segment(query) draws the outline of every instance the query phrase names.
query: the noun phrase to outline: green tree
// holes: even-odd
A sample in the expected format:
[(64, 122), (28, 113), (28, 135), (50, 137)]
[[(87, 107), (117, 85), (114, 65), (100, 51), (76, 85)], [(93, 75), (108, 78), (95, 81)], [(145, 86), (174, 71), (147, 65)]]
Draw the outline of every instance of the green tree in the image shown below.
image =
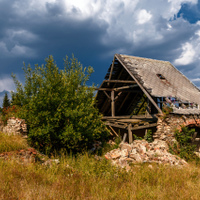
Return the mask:
[(3, 103), (3, 108), (8, 108), (10, 105), (10, 100), (9, 100), (7, 92), (6, 91), (4, 96)]
[(16, 104), (21, 105), (21, 108), (18, 115), (26, 120), (29, 130), (29, 134), (28, 134), (31, 144), (41, 151), (49, 154), (55, 150), (58, 151), (65, 148), (67, 151), (78, 152), (82, 151), (82, 150), (91, 148), (95, 141), (104, 141), (107, 137), (108, 133), (101, 120), (101, 116), (99, 115), (98, 111), (94, 106), (95, 101), (94, 96), (94, 86), (88, 87), (86, 84), (90, 76), (93, 71), (93, 67), (84, 68), (77, 59), (73, 57), (69, 60), (67, 56), (64, 62), (64, 70), (60, 70), (55, 63), (52, 56), (46, 59), (46, 64), (41, 66), (36, 65), (34, 70), (29, 65), (28, 67), (24, 66), (25, 82), (24, 87), (16, 78), (14, 74), (13, 77), (16, 87), (17, 92), (13, 96), (17, 97), (12, 100), (14, 105), (16, 100)]

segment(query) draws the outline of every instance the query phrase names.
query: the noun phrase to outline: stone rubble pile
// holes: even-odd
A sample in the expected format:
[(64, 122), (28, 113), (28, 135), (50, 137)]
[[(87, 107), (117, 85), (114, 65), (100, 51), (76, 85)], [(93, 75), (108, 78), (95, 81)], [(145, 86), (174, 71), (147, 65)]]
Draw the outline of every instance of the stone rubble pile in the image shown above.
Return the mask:
[(6, 152), (0, 153), (0, 159), (9, 160), (14, 159), (21, 162), (26, 163), (34, 163), (36, 161), (36, 157), (37, 157), (39, 153), (33, 148), (27, 148), (29, 149), (15, 150), (17, 151)]
[(135, 140), (132, 144), (124, 143), (120, 144), (118, 149), (115, 149), (105, 154), (105, 158), (111, 160), (113, 164), (127, 169), (128, 168), (130, 163), (143, 163), (145, 162), (150, 163), (154, 162), (155, 163), (173, 165), (187, 165), (187, 162), (177, 156), (173, 155), (168, 152), (169, 148), (166, 142), (164, 141), (158, 140), (154, 140), (154, 142), (150, 143), (149, 143), (145, 140)]
[(9, 135), (13, 134), (14, 135), (26, 135), (27, 133), (27, 126), (24, 119), (14, 118), (16, 117), (12, 117), (7, 120), (7, 125), (4, 127), (3, 128), (2, 132), (3, 130), (3, 132), (8, 134)]
[(52, 164), (58, 164), (60, 163), (59, 159), (50, 159), (46, 156), (40, 153), (36, 150), (33, 148), (26, 148), (28, 149), (24, 149), (13, 151), (0, 153), (0, 159), (7, 160), (14, 160), (20, 163), (25, 163), (23, 164), (30, 163), (36, 163), (36, 162), (46, 166), (52, 166)]

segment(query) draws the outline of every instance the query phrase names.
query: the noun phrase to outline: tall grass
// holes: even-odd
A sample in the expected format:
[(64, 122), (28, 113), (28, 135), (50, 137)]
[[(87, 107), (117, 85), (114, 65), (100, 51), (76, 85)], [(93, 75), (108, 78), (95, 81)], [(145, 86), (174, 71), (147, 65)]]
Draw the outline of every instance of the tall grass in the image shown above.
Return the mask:
[(7, 135), (1, 132), (0, 133), (0, 153), (5, 152), (18, 150), (22, 149), (26, 149), (28, 146), (26, 140), (21, 137), (22, 136), (16, 135)]
[[(83, 155), (79, 155), (75, 157), (63, 155), (59, 157), (61, 163), (48, 166), (37, 163), (20, 163), (15, 160), (0, 160), (0, 199), (7, 200), (51, 200), (49, 199), (55, 200), (59, 199), (64, 200), (122, 200), (149, 199), (158, 200), (191, 199), (200, 199), (200, 168), (194, 164), (190, 164), (186, 167), (175, 167), (153, 164), (143, 164), (133, 165), (129, 172), (111, 165), (110, 162), (102, 157), (95, 157), (86, 153)], [(1, 152), (5, 151), (21, 149), (23, 147), (27, 148), (26, 141), (17, 136), (6, 136), (2, 134), (0, 140), (0, 146)]]
[(199, 188), (200, 184), (200, 169), (193, 165), (182, 168), (158, 165), (152, 165), (154, 168), (150, 168), (147, 164), (133, 166), (132, 171), (128, 172), (115, 168), (106, 160), (98, 160), (85, 154), (76, 158), (68, 157), (62, 157), (59, 165), (54, 164), (50, 167), (44, 166), (36, 163), (23, 165), (13, 161), (0, 161), (0, 199), (32, 199), (36, 200), (53, 199), (79, 199), (83, 200), (88, 199), (94, 200), (109, 199), (118, 199), (120, 200), (135, 199), (200, 199), (200, 192)]

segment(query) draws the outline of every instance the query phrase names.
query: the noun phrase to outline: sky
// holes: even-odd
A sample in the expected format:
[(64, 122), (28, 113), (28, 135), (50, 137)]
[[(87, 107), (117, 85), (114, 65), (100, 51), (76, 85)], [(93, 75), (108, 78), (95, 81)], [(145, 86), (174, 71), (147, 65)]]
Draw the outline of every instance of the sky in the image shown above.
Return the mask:
[(11, 72), (15, 74), (19, 80), (23, 82), (23, 61), (26, 65), (30, 64), (33, 68), (35, 64), (45, 64), (45, 58), (52, 54), (59, 68), (63, 68), (64, 58), (73, 54), (85, 67), (92, 66), (95, 71), (92, 76), (89, 84), (95, 83), (96, 85), (100, 85), (113, 59), (115, 53), (130, 55), (169, 61), (194, 83), (200, 89), (200, 0), (93, 0), (7, 0), (0, 0), (0, 89), (0, 93), (4, 90), (10, 91), (15, 89), (11, 76)]

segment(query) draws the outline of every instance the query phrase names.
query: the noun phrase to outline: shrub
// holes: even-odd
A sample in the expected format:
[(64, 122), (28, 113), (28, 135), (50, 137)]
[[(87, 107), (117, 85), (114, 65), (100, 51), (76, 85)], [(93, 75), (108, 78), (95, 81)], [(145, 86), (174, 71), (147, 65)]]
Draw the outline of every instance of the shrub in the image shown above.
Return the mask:
[(70, 62), (66, 56), (64, 70), (60, 70), (55, 63), (52, 56), (46, 59), (46, 64), (40, 67), (36, 65), (35, 69), (33, 69), (29, 66), (23, 68), (25, 75), (25, 82), (24, 86), (18, 81), (14, 75), (13, 76), (17, 91), (13, 96), (12, 104), (22, 105), (18, 113), (19, 117), (25, 119), (27, 123), (29, 131), (29, 140), (31, 144), (39, 150), (48, 154), (63, 149), (76, 153), (92, 147), (93, 143), (100, 140), (102, 141), (107, 138), (108, 133), (102, 121), (97, 109), (93, 106), (95, 102), (94, 97), (94, 86), (88, 87), (86, 84), (90, 76), (93, 71), (93, 67), (83, 68), (76, 58), (72, 57)]
[(170, 151), (171, 153), (179, 155), (180, 157), (185, 159), (187, 160), (191, 160), (195, 158), (195, 154), (194, 153), (196, 146), (192, 144), (192, 137), (195, 131), (195, 129), (193, 129), (189, 130), (188, 127), (182, 127), (182, 129), (181, 131), (177, 130), (175, 130), (175, 134), (174, 132), (175, 138), (178, 143), (174, 143), (174, 145), (172, 146), (170, 146)]
[(16, 117), (17, 115), (18, 110), (19, 110), (18, 106), (12, 105), (14, 106), (5, 107), (2, 109), (1, 118), (1, 119), (4, 123), (5, 126), (7, 124), (7, 120), (11, 117)]
[(149, 143), (153, 142), (153, 135), (152, 130), (148, 129), (147, 132), (147, 133), (144, 137), (145, 140)]

